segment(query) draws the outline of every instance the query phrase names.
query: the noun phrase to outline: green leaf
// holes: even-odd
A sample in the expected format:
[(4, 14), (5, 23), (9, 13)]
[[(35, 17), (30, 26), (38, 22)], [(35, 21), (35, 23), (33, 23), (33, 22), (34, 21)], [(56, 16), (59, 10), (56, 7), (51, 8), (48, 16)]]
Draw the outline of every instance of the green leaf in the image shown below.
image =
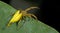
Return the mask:
[[(15, 23), (13, 24), (8, 28), (7, 29), (6, 26), (6, 25), (9, 21), (14, 13), (15, 13), (16, 9), (15, 9), (11, 6), (1, 1), (0, 2), (0, 33), (60, 33), (53, 28), (45, 24), (40, 21), (36, 20), (32, 18), (26, 17), (22, 18), (24, 19), (18, 22), (20, 22), (18, 26), (18, 30), (16, 29), (17, 27)], [(6, 29), (4, 31), (3, 28), (6, 28)]]

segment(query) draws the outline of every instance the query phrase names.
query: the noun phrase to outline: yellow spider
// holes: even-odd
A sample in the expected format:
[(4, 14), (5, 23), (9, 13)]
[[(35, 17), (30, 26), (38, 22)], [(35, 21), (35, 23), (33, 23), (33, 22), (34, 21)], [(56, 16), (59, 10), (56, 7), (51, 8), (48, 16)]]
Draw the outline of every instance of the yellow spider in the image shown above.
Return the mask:
[(36, 19), (38, 18), (33, 14), (28, 13), (27, 11), (28, 11), (35, 8), (40, 9), (37, 7), (32, 7), (28, 8), (24, 10), (20, 10), (16, 11), (16, 12), (11, 19), (7, 25), (8, 28), (12, 23), (16, 23), (18, 21), (22, 19), (22, 17), (26, 16), (31, 17), (32, 16)]

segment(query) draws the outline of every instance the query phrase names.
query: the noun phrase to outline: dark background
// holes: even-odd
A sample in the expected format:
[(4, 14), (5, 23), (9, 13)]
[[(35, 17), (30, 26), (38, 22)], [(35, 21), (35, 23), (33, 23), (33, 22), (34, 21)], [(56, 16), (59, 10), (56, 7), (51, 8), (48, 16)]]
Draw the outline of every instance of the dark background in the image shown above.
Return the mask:
[[(42, 0), (42, 2), (40, 2), (40, 0), (33, 0), (33, 1), (29, 1), (29, 2), (34, 2), (40, 5), (37, 6), (40, 7), (40, 10), (38, 11), (38, 13), (36, 13), (36, 15), (40, 21), (42, 21), (44, 23), (52, 27), (59, 31), (60, 27), (59, 19), (60, 17), (59, 17), (59, 13), (60, 13), (58, 9), (59, 9), (59, 6), (58, 6), (59, 4), (56, 4), (56, 0), (49, 0), (49, 1), (48, 0)], [(1, 0), (7, 3), (10, 4), (10, 0), (8, 0), (6, 1), (6, 0)], [(40, 14), (39, 11), (41, 12)], [(28, 1), (28, 0), (25, 1)], [(38, 15), (37, 14), (38, 14)]]

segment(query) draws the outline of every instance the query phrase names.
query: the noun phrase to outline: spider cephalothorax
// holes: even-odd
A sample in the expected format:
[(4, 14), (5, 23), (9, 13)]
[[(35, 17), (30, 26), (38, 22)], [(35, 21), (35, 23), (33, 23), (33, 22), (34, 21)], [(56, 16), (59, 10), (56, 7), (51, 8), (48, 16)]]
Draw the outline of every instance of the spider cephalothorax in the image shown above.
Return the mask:
[(7, 25), (8, 28), (12, 23), (18, 23), (16, 22), (22, 19), (22, 17), (26, 16), (31, 17), (32, 16), (36, 19), (38, 18), (33, 14), (26, 12), (28, 11), (35, 8), (38, 9), (40, 8), (37, 7), (32, 7), (28, 8), (24, 10), (20, 10), (16, 11), (16, 12)]

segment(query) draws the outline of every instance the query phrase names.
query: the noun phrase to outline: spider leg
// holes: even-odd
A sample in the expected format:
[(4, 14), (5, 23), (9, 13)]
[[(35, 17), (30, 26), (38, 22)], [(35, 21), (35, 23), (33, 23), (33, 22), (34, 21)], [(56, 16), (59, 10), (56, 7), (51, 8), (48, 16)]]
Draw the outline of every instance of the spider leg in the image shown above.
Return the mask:
[(31, 17), (32, 16), (37, 20), (38, 20), (36, 16), (33, 14), (27, 14), (27, 16)]
[(25, 15), (31, 18), (31, 14), (27, 14)]
[(19, 21), (17, 22), (16, 23), (16, 28), (18, 31), (18, 25)]
[(26, 11), (26, 12), (30, 10), (35, 8), (38, 9), (40, 8), (37, 7), (30, 7), (24, 10)]
[(21, 28), (23, 26), (20, 25), (21, 21), (23, 18), (23, 17), (16, 23), (17, 29), (18, 31), (20, 27)]
[(36, 16), (33, 14), (29, 14), (32, 16), (37, 20), (38, 20)]

